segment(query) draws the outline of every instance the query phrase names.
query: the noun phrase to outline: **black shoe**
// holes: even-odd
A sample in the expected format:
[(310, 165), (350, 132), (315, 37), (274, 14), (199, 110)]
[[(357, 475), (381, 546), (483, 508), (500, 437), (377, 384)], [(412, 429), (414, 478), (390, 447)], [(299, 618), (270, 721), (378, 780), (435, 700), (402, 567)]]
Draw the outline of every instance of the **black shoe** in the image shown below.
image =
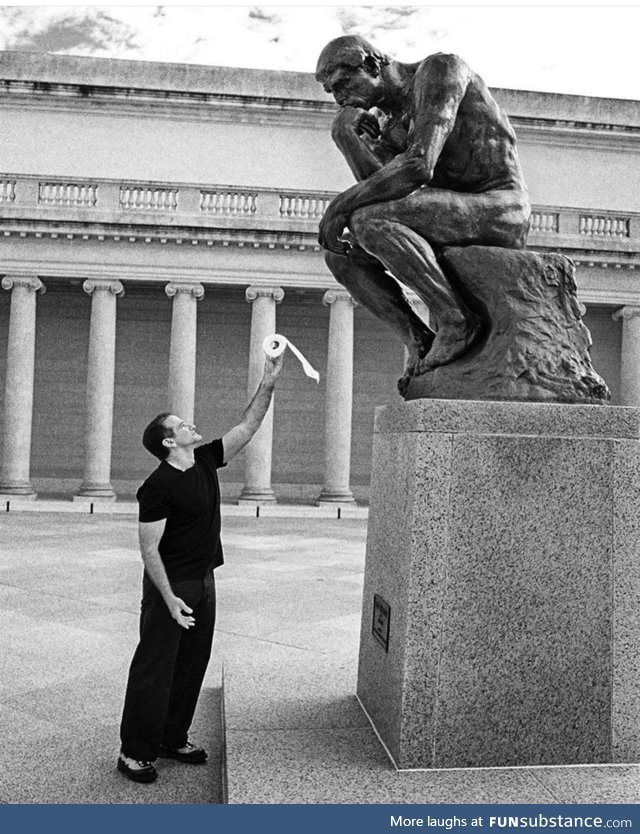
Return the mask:
[(121, 753), (118, 758), (117, 763), (117, 769), (131, 780), (136, 782), (145, 783), (149, 783), (155, 781), (158, 775), (154, 766), (150, 762), (135, 760), (125, 756)]
[(201, 747), (195, 745), (188, 741), (183, 747), (177, 748), (171, 748), (165, 745), (160, 745), (159, 756), (165, 758), (172, 758), (184, 763), (197, 764), (204, 763), (208, 756), (207, 752)]

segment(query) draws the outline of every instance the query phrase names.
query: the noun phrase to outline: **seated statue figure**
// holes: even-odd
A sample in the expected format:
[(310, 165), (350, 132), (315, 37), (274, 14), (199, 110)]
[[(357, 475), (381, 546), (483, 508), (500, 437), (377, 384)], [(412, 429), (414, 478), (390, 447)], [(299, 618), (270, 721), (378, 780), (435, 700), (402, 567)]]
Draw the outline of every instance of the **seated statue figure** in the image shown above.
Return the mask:
[[(324, 48), (317, 63), (316, 78), (340, 106), (331, 134), (358, 182), (331, 201), (320, 225), (319, 238), (330, 271), (355, 299), (394, 330), (409, 349), (405, 380), (450, 363), (469, 351), (484, 335), (481, 311), (471, 309), (444, 270), (439, 255), (444, 247), (478, 245), (523, 250), (529, 226), (530, 204), (518, 158), (514, 130), (482, 79), (455, 55), (437, 53), (417, 63), (406, 64), (391, 60), (358, 35), (335, 38)], [(435, 334), (409, 303), (402, 287), (411, 288), (428, 307), (436, 328)]]

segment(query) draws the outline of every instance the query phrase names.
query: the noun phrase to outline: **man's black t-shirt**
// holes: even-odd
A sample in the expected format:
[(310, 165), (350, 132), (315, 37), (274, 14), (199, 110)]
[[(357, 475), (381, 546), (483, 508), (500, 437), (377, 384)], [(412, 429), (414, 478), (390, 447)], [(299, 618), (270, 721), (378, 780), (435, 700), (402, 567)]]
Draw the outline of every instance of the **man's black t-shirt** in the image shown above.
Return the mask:
[(220, 497), (217, 470), (225, 465), (222, 440), (218, 439), (194, 449), (195, 465), (184, 472), (163, 460), (157, 468), (143, 483), (137, 493), (140, 522), (152, 522), (167, 519), (166, 526), (159, 544), (159, 552), (169, 580), (176, 581), (202, 578), (210, 570), (223, 564), (223, 553), (220, 538)]

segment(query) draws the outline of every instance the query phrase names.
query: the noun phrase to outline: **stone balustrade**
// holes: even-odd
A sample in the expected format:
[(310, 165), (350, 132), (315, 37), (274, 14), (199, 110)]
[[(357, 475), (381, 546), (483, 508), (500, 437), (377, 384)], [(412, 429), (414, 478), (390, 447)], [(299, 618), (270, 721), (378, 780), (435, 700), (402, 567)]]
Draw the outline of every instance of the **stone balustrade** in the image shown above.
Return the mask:
[(5, 179), (0, 180), (0, 202), (11, 203), (15, 200), (15, 189), (16, 183), (15, 179), (3, 178)]
[(141, 211), (168, 211), (175, 212), (178, 208), (178, 189), (174, 188), (160, 187), (162, 188), (139, 186), (121, 186), (119, 192), (119, 207), (126, 210)]
[(630, 218), (611, 215), (603, 215), (580, 215), (580, 234), (590, 236), (613, 237), (630, 238)]
[(258, 192), (253, 192), (222, 188), (217, 190), (200, 190), (200, 210), (204, 213), (221, 216), (250, 216), (256, 214), (258, 207)]
[(530, 233), (554, 234), (558, 233), (559, 227), (559, 212), (549, 212), (538, 210), (532, 210)]
[(90, 207), (97, 205), (97, 185), (89, 183), (61, 182), (46, 182), (38, 182), (38, 204), (49, 206), (76, 207)]
[[(161, 215), (171, 214), (173, 225), (183, 219), (185, 225), (198, 228), (248, 228), (315, 235), (318, 223), (334, 195), (333, 193), (283, 189), (253, 188), (249, 189), (230, 186), (157, 183), (127, 183), (97, 179), (89, 181), (50, 177), (42, 179), (34, 176), (0, 174), (0, 201), (5, 219), (24, 222), (40, 220), (135, 223), (143, 216), (157, 223)], [(594, 213), (578, 208), (533, 206), (529, 244), (547, 247), (555, 243), (559, 248), (593, 249), (637, 252), (640, 246), (640, 213), (601, 211)]]
[(295, 193), (281, 193), (279, 196), (279, 215), (282, 217), (315, 221), (319, 221), (322, 217), (332, 198), (325, 196)]

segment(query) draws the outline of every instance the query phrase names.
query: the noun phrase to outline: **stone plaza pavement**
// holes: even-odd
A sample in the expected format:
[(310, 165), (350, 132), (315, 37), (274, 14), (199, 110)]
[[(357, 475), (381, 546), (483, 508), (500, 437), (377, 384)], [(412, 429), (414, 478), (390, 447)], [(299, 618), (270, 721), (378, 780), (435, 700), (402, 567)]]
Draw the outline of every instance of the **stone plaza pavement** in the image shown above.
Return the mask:
[[(197, 768), (159, 759), (159, 780), (151, 785), (134, 785), (115, 770), (120, 712), (129, 661), (135, 646), (141, 572), (134, 515), (125, 506), (94, 514), (78, 511), (38, 501), (25, 512), (3, 512), (0, 521), (0, 729), (3, 741), (0, 762), (0, 803), (218, 803), (226, 799), (231, 803), (640, 803), (640, 765), (432, 771), (399, 773), (394, 770), (355, 698), (366, 524), (364, 512), (339, 519), (322, 517), (312, 509), (251, 516), (245, 508), (223, 507), (223, 535), (227, 564), (217, 571), (219, 614), (214, 653), (192, 734), (210, 749), (210, 762)], [(226, 749), (226, 780), (222, 775)]]

